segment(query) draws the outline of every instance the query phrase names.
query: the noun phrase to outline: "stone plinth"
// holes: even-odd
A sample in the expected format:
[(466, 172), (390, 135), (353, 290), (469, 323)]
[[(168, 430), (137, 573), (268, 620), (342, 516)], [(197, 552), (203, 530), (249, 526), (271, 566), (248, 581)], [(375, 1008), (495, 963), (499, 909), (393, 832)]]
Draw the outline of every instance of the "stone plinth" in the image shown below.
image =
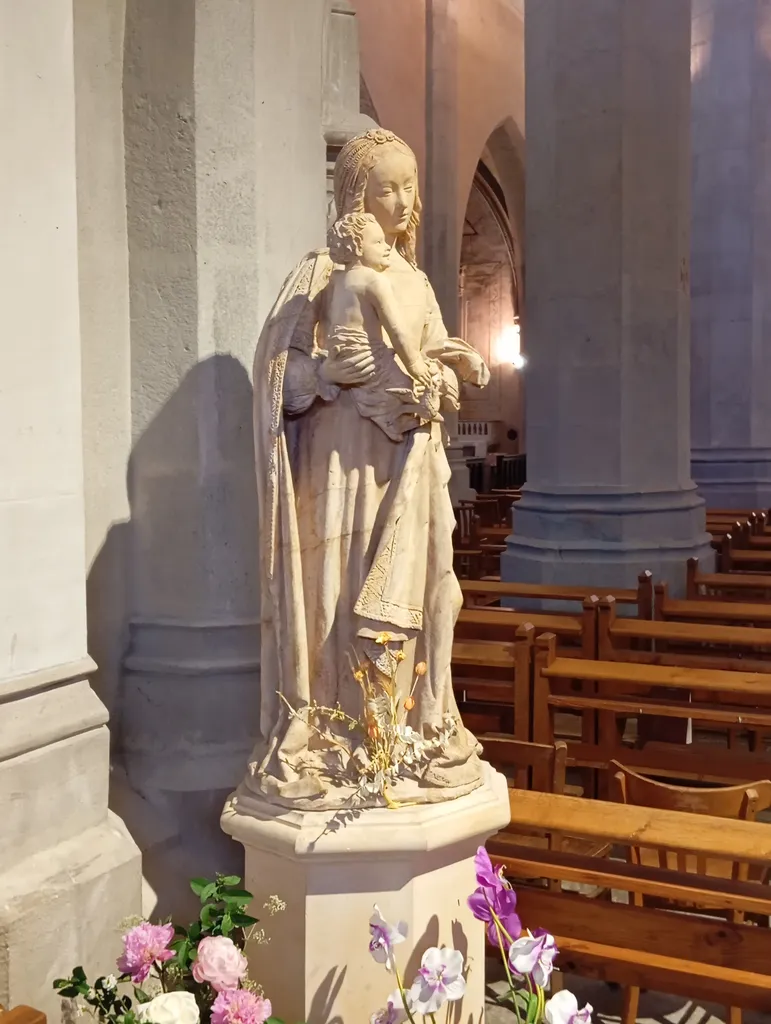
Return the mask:
[(526, 9), (527, 123), (538, 128), (528, 134), (526, 213), (527, 288), (527, 425), (528, 483), (514, 511), (514, 532), (502, 561), (502, 578), (538, 582), (633, 585), (640, 570), (649, 569), (677, 588), (684, 585), (685, 559), (694, 554), (710, 564), (703, 505), (690, 478), (689, 388), (690, 74), (690, 0), (584, 0), (529, 0)]
[[(319, 1024), (334, 1019), (343, 1024), (360, 1024), (383, 1005), (396, 986), (394, 979), (368, 953), (369, 921), (375, 903), (389, 922), (407, 921), (408, 941), (398, 947), (398, 964), (407, 984), (411, 983), (426, 947), (446, 945), (462, 950), (468, 969), (466, 996), (456, 1019), (480, 1021), (484, 1004), (484, 930), (467, 909), (466, 898), (475, 888), (473, 857), (478, 846), (510, 820), (506, 779), (487, 766), (485, 785), (469, 795), (447, 803), (339, 813), (285, 811), (238, 792), (224, 808), (221, 827), (246, 848), (245, 885), (255, 896), (255, 912), (272, 941), (249, 950), (251, 976), (263, 985), (279, 1018)], [(271, 918), (261, 907), (274, 893), (287, 902), (287, 910)]]

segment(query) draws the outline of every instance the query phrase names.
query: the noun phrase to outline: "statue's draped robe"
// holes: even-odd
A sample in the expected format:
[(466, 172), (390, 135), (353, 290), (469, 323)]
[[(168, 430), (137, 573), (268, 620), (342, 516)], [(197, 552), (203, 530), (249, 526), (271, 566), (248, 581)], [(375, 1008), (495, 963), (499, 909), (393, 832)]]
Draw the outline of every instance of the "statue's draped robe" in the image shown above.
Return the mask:
[[(261, 739), (255, 752), (249, 787), (296, 806), (336, 806), (349, 797), (327, 777), (340, 758), (334, 747), (325, 748), (300, 719), (292, 718), (280, 695), (297, 711), (310, 703), (340, 707), (354, 718), (362, 716), (362, 693), (352, 677), (352, 665), (381, 630), (404, 640), (405, 660), (399, 668), (401, 686), (409, 687), (415, 662), (425, 660), (429, 669), (416, 690), (410, 725), (429, 734), (447, 712), (459, 719), (452, 688), (450, 665), (454, 624), (461, 605), (461, 592), (453, 570), (452, 535), (455, 521), (448, 490), (450, 474), (439, 422), (416, 427), (397, 444), (371, 420), (360, 415), (348, 389), (321, 383), (317, 370), (323, 357), (314, 339), (321, 297), (333, 267), (326, 250), (308, 255), (288, 278), (258, 342), (254, 372), (254, 421), (261, 538), (262, 646), (261, 669)], [(442, 799), (474, 788), (481, 782), (476, 740), (461, 727), (441, 755), (433, 760), (417, 799)], [(448, 336), (426, 275), (415, 269), (425, 283), (423, 354), (455, 365), (482, 384), (487, 371), (472, 348)], [(444, 375), (458, 389), (454, 374), (444, 366)]]

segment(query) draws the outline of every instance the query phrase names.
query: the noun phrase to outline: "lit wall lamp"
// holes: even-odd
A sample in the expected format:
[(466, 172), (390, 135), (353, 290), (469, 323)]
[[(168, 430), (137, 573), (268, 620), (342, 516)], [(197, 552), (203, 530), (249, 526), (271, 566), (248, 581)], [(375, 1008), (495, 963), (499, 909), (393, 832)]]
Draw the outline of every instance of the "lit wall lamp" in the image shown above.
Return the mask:
[(521, 333), (518, 318), (515, 318), (514, 322), (504, 327), (499, 337), (497, 345), (497, 353), (499, 362), (506, 362), (511, 364), (515, 369), (520, 370), (525, 366), (526, 360), (521, 351)]

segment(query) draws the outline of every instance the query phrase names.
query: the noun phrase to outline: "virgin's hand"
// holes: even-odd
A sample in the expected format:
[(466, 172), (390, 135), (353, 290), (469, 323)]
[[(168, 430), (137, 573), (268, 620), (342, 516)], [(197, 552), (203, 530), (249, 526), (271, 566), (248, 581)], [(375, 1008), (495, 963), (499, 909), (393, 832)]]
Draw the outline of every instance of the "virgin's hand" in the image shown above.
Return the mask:
[(367, 347), (363, 347), (350, 355), (342, 357), (327, 358), (323, 361), (319, 370), (320, 375), (326, 383), (338, 385), (352, 385), (365, 384), (375, 373), (375, 361), (372, 353)]

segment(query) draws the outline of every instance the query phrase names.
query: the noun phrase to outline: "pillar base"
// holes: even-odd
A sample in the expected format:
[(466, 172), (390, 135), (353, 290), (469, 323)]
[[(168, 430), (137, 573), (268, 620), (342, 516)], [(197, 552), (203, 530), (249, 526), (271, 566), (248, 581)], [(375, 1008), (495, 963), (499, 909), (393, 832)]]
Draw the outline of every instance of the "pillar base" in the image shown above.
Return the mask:
[(75, 966), (82, 965), (92, 980), (101, 974), (117, 973), (115, 962), (122, 949), (120, 923), (139, 912), (141, 905), (142, 879), (139, 851), (120, 820), (110, 813), (101, 825), (87, 830), (76, 838), (45, 849), (0, 876), (0, 885), (3, 896), (0, 912), (0, 947), (5, 951), (0, 961), (0, 1003), (11, 1007), (25, 1003), (45, 1012), (50, 1022), (61, 1019), (61, 1000), (52, 987), (55, 978), (67, 977)]
[(29, 1004), (45, 1012), (52, 1023), (60, 1019), (60, 1000), (51, 987), (55, 978), (67, 976), (75, 965), (82, 965), (90, 977), (115, 971), (115, 959), (121, 950), (120, 923), (141, 910), (142, 883), (140, 852), (120, 819), (107, 811), (109, 743), (106, 710), (85, 678), (95, 668), (89, 658), (4, 681), (4, 702), (0, 726), (0, 805), (3, 809), (3, 826), (0, 833), (0, 1003), (7, 1006)]
[[(331, 813), (285, 811), (240, 790), (228, 802), (222, 814), (222, 829), (245, 847), (245, 885), (254, 895), (254, 915), (260, 917), (271, 942), (248, 948), (251, 978), (263, 984), (277, 1017), (317, 1024), (333, 1019), (342, 1024), (359, 1024), (384, 1005), (395, 986), (394, 978), (370, 956), (368, 923), (375, 903), (390, 923), (407, 922), (408, 940), (397, 948), (397, 962), (407, 984), (411, 983), (426, 947), (446, 944), (462, 951), (468, 969), (466, 994), (454, 1019), (482, 1020), (484, 1004), (484, 927), (472, 917), (465, 900), (475, 887), (473, 857), (479, 845), (510, 821), (507, 780), (486, 764), (484, 785), (469, 795), (447, 803)], [(285, 911), (268, 919), (262, 906), (275, 893), (288, 903)]]
[(771, 448), (740, 448), (736, 449), (692, 449), (692, 471), (694, 480), (708, 507), (731, 509), (759, 509), (771, 507)]
[(507, 539), (507, 549), (501, 556), (501, 576), (503, 580), (530, 583), (619, 587), (635, 587), (640, 571), (651, 570), (655, 581), (669, 582), (673, 597), (684, 590), (687, 558), (697, 557), (707, 572), (714, 566), (710, 535), (705, 532), (704, 502), (694, 487), (672, 492), (639, 493), (557, 489), (541, 490), (526, 487), (519, 502), (514, 507), (514, 534)]
[(148, 806), (137, 814), (138, 819), (154, 814), (167, 832), (161, 839), (142, 846), (148, 880), (159, 897), (158, 912), (185, 919), (195, 908), (195, 899), (186, 881), (192, 875), (211, 877), (218, 871), (228, 873), (236, 869), (235, 851), (216, 824), (223, 802), (242, 776), (258, 729), (259, 685), (259, 623), (251, 621), (214, 622), (135, 620), (130, 623), (130, 647), (124, 662), (121, 749), (128, 787)]

